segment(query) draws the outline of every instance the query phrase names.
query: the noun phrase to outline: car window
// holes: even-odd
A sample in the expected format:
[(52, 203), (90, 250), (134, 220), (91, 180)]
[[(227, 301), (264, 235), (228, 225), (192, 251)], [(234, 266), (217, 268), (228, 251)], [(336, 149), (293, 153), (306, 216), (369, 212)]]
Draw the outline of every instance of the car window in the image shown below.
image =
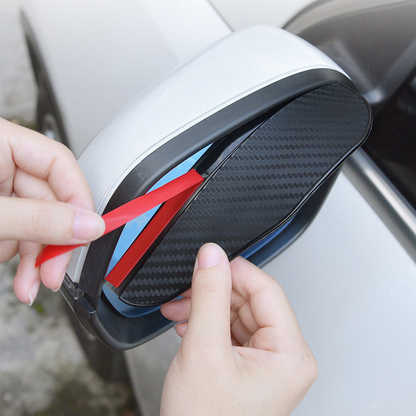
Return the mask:
[(410, 204), (416, 209), (416, 78), (414, 75), (410, 81), (405, 83), (393, 97), (389, 101), (385, 107), (376, 115), (371, 135), (364, 147), (366, 151), (369, 155)]

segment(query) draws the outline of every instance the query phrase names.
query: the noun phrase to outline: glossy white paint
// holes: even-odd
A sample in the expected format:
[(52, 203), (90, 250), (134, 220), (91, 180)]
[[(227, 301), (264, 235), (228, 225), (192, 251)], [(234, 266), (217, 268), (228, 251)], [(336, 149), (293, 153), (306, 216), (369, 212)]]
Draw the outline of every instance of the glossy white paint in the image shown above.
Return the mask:
[[(318, 50), (299, 38), (280, 29), (264, 26), (259, 26), (237, 32), (225, 38), (171, 74), (151, 89), (135, 99), (104, 128), (88, 146), (79, 158), (79, 163), (91, 187), (97, 212), (101, 213), (117, 187), (132, 169), (149, 154), (172, 138), (211, 115), (244, 97), (266, 86), (295, 74), (318, 68), (327, 68), (342, 72), (336, 64)], [(83, 247), (75, 252), (68, 273), (73, 281), (78, 281), (88, 247)]]
[(320, 366), (320, 376), (303, 402), (293, 414), (297, 416), (309, 415), (332, 416), (362, 415), (371, 416), (387, 416), (393, 414), (411, 416), (416, 414), (416, 361), (414, 357), (416, 346), (416, 265), (362, 196), (343, 174), (337, 181), (319, 215), (302, 237), (285, 252), (263, 269), (269, 273), (281, 283), (295, 311), (303, 333)]
[[(305, 338), (316, 357), (320, 368), (320, 374), (317, 381), (293, 415), (298, 416), (349, 416), (353, 415), (380, 416), (402, 415), (413, 416), (416, 412), (416, 361), (413, 354), (416, 348), (416, 265), (345, 175), (341, 174), (314, 222), (296, 242), (263, 269), (281, 283), (293, 307)], [(134, 386), (146, 416), (159, 415), (159, 401), (165, 373), (181, 341), (171, 330), (144, 345), (126, 352)], [(164, 358), (156, 361), (155, 356)]]

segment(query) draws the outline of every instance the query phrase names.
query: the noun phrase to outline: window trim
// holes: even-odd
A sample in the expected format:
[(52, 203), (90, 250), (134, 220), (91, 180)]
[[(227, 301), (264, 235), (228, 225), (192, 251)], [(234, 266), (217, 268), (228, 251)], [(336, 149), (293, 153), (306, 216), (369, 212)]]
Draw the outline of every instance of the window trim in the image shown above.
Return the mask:
[(366, 153), (363, 149), (358, 149), (348, 160), (343, 167), (343, 171), (386, 225), (414, 261), (416, 262), (416, 212), (410, 205), (401, 195), (395, 187)]

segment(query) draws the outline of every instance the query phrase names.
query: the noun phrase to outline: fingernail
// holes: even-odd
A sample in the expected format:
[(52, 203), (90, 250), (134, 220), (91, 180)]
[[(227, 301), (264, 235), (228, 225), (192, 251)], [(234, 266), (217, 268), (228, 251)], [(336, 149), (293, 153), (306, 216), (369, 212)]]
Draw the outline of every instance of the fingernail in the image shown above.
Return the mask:
[(39, 290), (40, 285), (40, 281), (36, 281), (32, 286), (29, 292), (29, 301), (28, 306), (32, 306), (35, 300)]
[(211, 243), (203, 245), (199, 252), (197, 258), (196, 268), (207, 268), (216, 266), (222, 263), (224, 256), (224, 252), (218, 245)]
[(65, 276), (66, 272), (64, 272), (61, 276), (59, 280), (59, 284), (56, 289), (51, 289), (53, 293), (54, 291), (55, 293), (59, 291)]
[(101, 236), (104, 232), (105, 228), (105, 224), (103, 219), (97, 214), (93, 212), (85, 211), (80, 211), (76, 213), (73, 224), (73, 237), (78, 240), (83, 241), (91, 241)]

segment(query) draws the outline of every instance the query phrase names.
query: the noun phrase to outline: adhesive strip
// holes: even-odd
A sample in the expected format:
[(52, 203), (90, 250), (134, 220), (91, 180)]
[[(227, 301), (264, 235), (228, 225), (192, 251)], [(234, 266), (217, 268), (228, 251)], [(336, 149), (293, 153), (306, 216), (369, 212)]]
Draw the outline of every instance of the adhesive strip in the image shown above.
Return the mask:
[[(127, 203), (104, 215), (103, 216), (106, 227), (104, 235), (107, 234), (146, 212), (155, 207), (177, 196), (190, 188), (195, 190), (205, 179), (194, 170), (190, 171), (155, 190), (150, 192)], [(83, 245), (48, 245), (42, 251), (37, 258), (35, 266), (36, 268), (46, 261), (52, 258), (74, 249)]]
[(130, 272), (177, 213), (199, 186), (199, 183), (192, 187), (172, 198), (163, 205), (151, 221), (118, 262), (107, 275), (105, 280), (109, 282), (113, 286), (118, 288)]

